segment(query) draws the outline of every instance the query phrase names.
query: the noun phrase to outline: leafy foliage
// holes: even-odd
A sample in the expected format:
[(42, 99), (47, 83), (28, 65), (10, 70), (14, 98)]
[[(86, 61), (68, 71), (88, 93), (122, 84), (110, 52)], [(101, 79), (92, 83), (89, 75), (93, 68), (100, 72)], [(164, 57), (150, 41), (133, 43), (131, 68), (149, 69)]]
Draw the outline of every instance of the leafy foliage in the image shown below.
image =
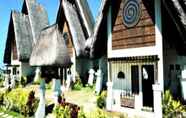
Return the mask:
[(73, 90), (81, 90), (82, 86), (83, 86), (80, 79), (77, 79), (75, 83), (73, 84), (72, 89)]
[(22, 76), (21, 77), (20, 83), (23, 87), (26, 86), (27, 78), (28, 77)]
[(106, 104), (106, 98), (107, 94), (106, 91), (102, 91), (101, 96), (100, 94), (97, 98), (97, 106), (102, 109), (103, 108), (105, 108)]
[(2, 73), (0, 73), (0, 87), (3, 87), (4, 77)]
[(35, 112), (39, 102), (39, 100), (35, 98), (34, 93), (35, 95), (34, 91), (29, 91), (25, 89), (19, 88), (15, 89), (11, 90), (13, 91), (7, 92), (4, 96), (4, 102), (3, 100), (6, 109), (10, 111), (14, 111), (22, 114), (25, 116), (32, 116)]
[(171, 91), (166, 90), (168, 91), (165, 91), (163, 98), (163, 117), (166, 118), (171, 118), (175, 117), (175, 118), (179, 116), (180, 114), (181, 116), (183, 112), (186, 112), (186, 107), (182, 105), (180, 101), (174, 100), (170, 92)]
[(111, 118), (107, 115), (106, 111), (103, 110), (99, 108), (96, 109), (96, 110), (87, 115), (87, 118), (91, 118), (89, 117), (94, 118)]
[(66, 107), (59, 105), (57, 105), (54, 110), (54, 115), (55, 113), (56, 118), (70, 118), (70, 110), (69, 106), (64, 106)]
[(81, 107), (78, 113), (78, 118), (86, 118), (86, 114), (83, 109), (83, 107)]
[(4, 95), (5, 93), (4, 92), (0, 92), (0, 107), (4, 105), (3, 103), (4, 101)]

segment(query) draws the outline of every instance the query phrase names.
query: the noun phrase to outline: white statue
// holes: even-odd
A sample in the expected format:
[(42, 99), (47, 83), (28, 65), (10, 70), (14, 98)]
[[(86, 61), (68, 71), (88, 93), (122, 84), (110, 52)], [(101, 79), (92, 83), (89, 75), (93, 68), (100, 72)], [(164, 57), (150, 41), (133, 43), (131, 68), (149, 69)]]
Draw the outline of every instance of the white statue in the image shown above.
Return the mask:
[(55, 104), (58, 104), (58, 96), (60, 96), (62, 92), (61, 87), (61, 81), (62, 80), (58, 79), (53, 78), (53, 88), (52, 86), (54, 99)]
[(144, 67), (142, 71), (143, 71), (143, 79), (147, 80), (148, 78), (148, 73), (146, 69)]
[(67, 73), (66, 88), (68, 90), (69, 90), (72, 80), (72, 75), (70, 69), (69, 69)]
[(98, 71), (96, 73), (97, 78), (96, 79), (96, 90), (95, 91), (97, 95), (101, 92), (102, 86), (103, 73), (102, 72), (99, 68)]
[(40, 84), (40, 91), (39, 89), (40, 93), (40, 98), (39, 105), (35, 114), (35, 118), (45, 118), (45, 80), (43, 79), (41, 79)]
[(39, 80), (41, 75), (41, 72), (39, 67), (37, 67), (35, 73), (34, 82), (35, 80), (35, 82)]
[(94, 69), (90, 69), (89, 72), (88, 84), (91, 86), (93, 86), (94, 74), (95, 73)]

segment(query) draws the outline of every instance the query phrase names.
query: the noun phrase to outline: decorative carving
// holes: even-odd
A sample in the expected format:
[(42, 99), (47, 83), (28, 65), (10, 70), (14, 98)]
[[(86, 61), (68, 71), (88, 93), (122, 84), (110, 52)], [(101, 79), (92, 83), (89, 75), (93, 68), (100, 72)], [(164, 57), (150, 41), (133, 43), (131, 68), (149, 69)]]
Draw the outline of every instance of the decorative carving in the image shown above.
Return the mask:
[(141, 14), (141, 6), (139, 0), (126, 0), (124, 1), (123, 12), (123, 22), (125, 26), (131, 28), (129, 27), (134, 27), (139, 21)]

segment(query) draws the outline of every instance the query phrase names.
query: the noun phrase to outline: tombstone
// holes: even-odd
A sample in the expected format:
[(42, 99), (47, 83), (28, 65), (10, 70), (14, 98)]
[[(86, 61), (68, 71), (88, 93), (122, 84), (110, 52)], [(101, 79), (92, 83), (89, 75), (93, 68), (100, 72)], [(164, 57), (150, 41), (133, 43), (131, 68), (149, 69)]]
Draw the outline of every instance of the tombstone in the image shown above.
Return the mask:
[(53, 79), (53, 87), (52, 87), (54, 95), (54, 100), (55, 104), (58, 104), (58, 98), (61, 94), (62, 93), (61, 88), (61, 80), (59, 79)]
[(96, 90), (95, 91), (97, 95), (99, 95), (101, 91), (102, 87), (103, 74), (101, 70), (99, 68), (98, 71), (96, 73)]
[(40, 94), (40, 98), (39, 105), (35, 114), (35, 118), (45, 118), (45, 80), (43, 79), (41, 79), (40, 84), (40, 89), (39, 87), (40, 91), (39, 89)]
[(68, 91), (71, 85), (72, 80), (72, 76), (70, 68), (67, 73), (66, 88), (67, 90)]
[(93, 86), (94, 74), (95, 73), (94, 69), (90, 69), (89, 72), (88, 84), (91, 86)]
[(37, 67), (35, 73), (34, 82), (35, 80), (35, 82), (39, 80), (41, 75), (41, 72), (39, 67)]

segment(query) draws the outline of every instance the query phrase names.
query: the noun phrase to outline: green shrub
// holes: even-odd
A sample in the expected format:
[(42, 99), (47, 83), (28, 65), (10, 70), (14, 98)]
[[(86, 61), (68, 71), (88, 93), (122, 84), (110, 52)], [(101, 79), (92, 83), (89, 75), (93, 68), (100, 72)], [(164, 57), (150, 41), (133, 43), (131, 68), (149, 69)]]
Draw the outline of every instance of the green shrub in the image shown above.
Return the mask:
[(47, 83), (49, 84), (44, 84), (46, 85), (46, 89), (51, 89), (52, 87), (52, 82)]
[(4, 104), (3, 105), (4, 101), (4, 95), (5, 93), (4, 92), (0, 92), (0, 106), (1, 108)]
[(83, 107), (81, 107), (78, 113), (78, 118), (87, 118), (85, 113), (83, 109)]
[(3, 86), (4, 81), (2, 77), (0, 77), (0, 88), (4, 86), (4, 84)]
[(77, 79), (73, 86), (72, 85), (72, 90), (81, 90), (82, 86), (83, 86), (80, 79)]
[(21, 83), (22, 87), (25, 87), (26, 86), (27, 78), (28, 77), (22, 76), (21, 75), (20, 85)]
[(26, 116), (30, 116), (33, 115), (36, 110), (37, 106), (38, 106), (39, 100), (36, 99), (34, 95), (34, 92), (33, 91), (29, 91), (25, 89), (18, 88), (16, 89), (11, 90), (13, 91), (7, 92), (4, 96), (4, 100), (5, 108), (10, 111), (14, 111), (22, 114)]
[(163, 105), (162, 104), (163, 108), (163, 117), (166, 118), (170, 118), (175, 117), (175, 118), (182, 114), (184, 112), (186, 112), (186, 107), (182, 105), (180, 101), (174, 100), (170, 92), (170, 91), (167, 90), (167, 92), (166, 90), (163, 96), (163, 103), (162, 101)]
[(54, 111), (54, 115), (55, 113), (56, 118), (70, 118), (70, 110), (69, 106), (65, 106), (65, 107), (60, 105), (56, 105), (58, 106), (55, 106)]
[(102, 91), (101, 96), (100, 94), (97, 98), (97, 102), (96, 100), (97, 104), (97, 107), (102, 108), (100, 109), (105, 108), (106, 104), (106, 98), (107, 94), (106, 91)]
[(23, 110), (22, 108), (21, 113), (25, 116), (30, 116), (34, 115), (34, 114), (36, 111), (38, 106), (39, 100), (37, 99), (35, 99), (35, 92), (34, 91), (30, 91), (30, 93), (28, 95), (26, 105), (24, 105)]
[(110, 118), (107, 113), (107, 112), (99, 108), (96, 109), (96, 110), (92, 112), (87, 115), (87, 118)]

